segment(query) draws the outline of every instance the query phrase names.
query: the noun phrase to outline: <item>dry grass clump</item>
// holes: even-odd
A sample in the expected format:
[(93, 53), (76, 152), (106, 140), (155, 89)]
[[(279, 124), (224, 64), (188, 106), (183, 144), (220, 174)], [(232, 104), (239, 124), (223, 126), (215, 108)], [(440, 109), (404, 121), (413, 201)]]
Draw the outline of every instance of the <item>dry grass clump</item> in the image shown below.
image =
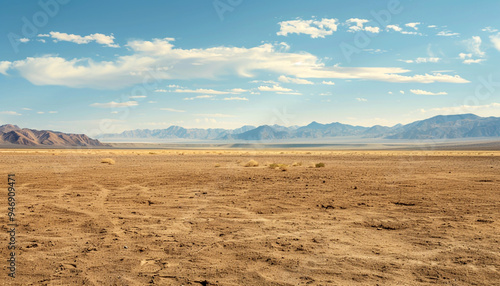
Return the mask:
[(302, 166), (302, 162), (294, 162), (292, 165), (293, 167)]
[(105, 163), (110, 165), (114, 165), (115, 163), (115, 161), (113, 159), (109, 158), (104, 158), (106, 159), (102, 159), (101, 162), (101, 163)]
[(325, 167), (325, 164), (321, 162), (316, 164), (315, 165), (316, 168)]
[(259, 163), (258, 162), (254, 160), (252, 160), (248, 161), (245, 165), (245, 167), (255, 167), (259, 166)]
[(269, 165), (269, 168), (274, 169), (278, 169), (283, 171), (287, 171), (288, 170), (288, 166), (285, 164), (283, 164), (273, 163)]
[(216, 163), (215, 166), (217, 168), (219, 168), (221, 165), (218, 163)]

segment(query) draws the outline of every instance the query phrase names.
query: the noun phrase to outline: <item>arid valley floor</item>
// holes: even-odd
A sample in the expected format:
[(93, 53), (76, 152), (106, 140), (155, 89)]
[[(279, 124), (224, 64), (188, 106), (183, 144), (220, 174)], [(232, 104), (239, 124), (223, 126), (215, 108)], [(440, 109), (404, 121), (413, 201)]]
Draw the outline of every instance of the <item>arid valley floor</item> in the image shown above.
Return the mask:
[[(237, 150), (128, 150), (2, 149), (0, 153), (0, 167), (2, 171), (0, 204), (1, 214), (0, 251), (2, 270), (0, 281), (3, 285), (361, 285), (500, 285), (500, 151), (373, 151)], [(7, 277), (7, 173), (16, 173), (17, 262), (17, 278)], [(244, 167), (251, 159), (259, 162), (257, 167)], [(271, 163), (286, 164), (284, 168), (270, 169)], [(100, 163), (104, 158), (111, 158), (115, 164)], [(318, 163), (324, 163), (325, 167), (314, 167)]]

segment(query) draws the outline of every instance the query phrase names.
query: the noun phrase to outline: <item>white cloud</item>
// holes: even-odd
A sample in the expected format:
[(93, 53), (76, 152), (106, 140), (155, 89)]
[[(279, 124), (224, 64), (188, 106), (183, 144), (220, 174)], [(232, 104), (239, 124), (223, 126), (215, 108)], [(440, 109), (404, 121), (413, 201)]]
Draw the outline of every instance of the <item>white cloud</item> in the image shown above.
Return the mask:
[(429, 25), (426, 27), (431, 28), (437, 28), (437, 26), (435, 25)]
[(417, 24), (418, 25), (422, 24), (419, 22), (412, 22), (414, 23), (409, 23), (405, 24), (405, 26), (410, 27), (416, 30), (418, 30)]
[(46, 112), (38, 111), (37, 114), (44, 114)]
[(50, 35), (48, 34), (38, 34), (37, 37), (50, 37)]
[(380, 32), (380, 28), (378, 27), (374, 27), (368, 26), (364, 28), (365, 31), (373, 33), (378, 33)]
[(110, 101), (112, 102), (106, 103), (94, 103), (89, 106), (103, 108), (115, 108), (126, 107), (137, 106), (139, 102), (135, 101), (119, 102)]
[(30, 111), (33, 109), (29, 108), (22, 108), (22, 110)]
[(388, 94), (393, 94), (393, 92), (391, 91), (389, 91)]
[(441, 59), (442, 58), (434, 57), (419, 57), (414, 60), (399, 60), (406, 63), (436, 63), (440, 61)]
[(62, 41), (72, 42), (78, 44), (87, 44), (94, 41), (99, 44), (109, 47), (114, 47), (116, 48), (120, 46), (114, 43), (114, 38), (113, 34), (108, 36), (103, 34), (97, 33), (85, 36), (81, 36), (79, 35), (56, 32), (50, 31), (50, 37), (54, 39), (55, 42)]
[[(298, 53), (278, 52), (275, 45), (267, 44), (251, 48), (219, 47), (204, 49), (175, 49), (169, 41), (156, 39), (152, 41), (138, 41), (130, 42), (128, 46), (132, 49), (132, 55), (120, 56), (114, 61), (106, 61), (98, 62), (87, 58), (67, 60), (61, 57), (55, 56), (29, 57), (24, 60), (15, 61), (9, 67), (18, 71), (20, 75), (35, 85), (58, 85), (81, 88), (86, 87), (107, 89), (124, 87), (150, 80), (197, 79), (218, 79), (229, 76), (253, 77), (260, 73), (273, 73), (305, 79), (319, 78), (324, 79), (360, 79), (390, 82), (420, 82), (424, 83), (443, 82), (463, 83), (468, 81), (458, 76), (436, 74), (412, 75), (401, 75), (411, 70), (394, 67), (350, 67), (326, 66), (322, 60), (311, 54), (303, 52)], [(201, 66), (193, 66), (189, 64), (194, 61), (206, 63)]]
[(7, 75), (7, 71), (11, 66), (12, 63), (8, 61), (0, 61), (0, 73), (6, 75)]
[(312, 20), (302, 20), (302, 19), (287, 21), (283, 21), (278, 23), (280, 26), (280, 31), (276, 34), (282, 36), (286, 36), (289, 34), (304, 34), (309, 35), (313, 38), (323, 38), (328, 35), (332, 35), (337, 29), (337, 19), (327, 19), (325, 18), (320, 21)]
[(144, 95), (139, 95), (137, 96), (129, 96), (130, 99), (134, 99), (144, 98), (148, 97)]
[(268, 91), (283, 92), (294, 91), (291, 89), (282, 87), (278, 85), (275, 85), (271, 87), (267, 86), (260, 86), (259, 85), (258, 90), (263, 91)]
[(215, 118), (224, 118), (235, 117), (232, 115), (216, 113), (214, 114), (194, 114), (197, 116), (201, 116)]
[(401, 90), (400, 91), (401, 94), (405, 94), (405, 91)]
[(231, 93), (237, 94), (247, 92), (249, 91), (241, 88), (233, 88), (232, 90), (231, 88)]
[(180, 93), (189, 93), (208, 94), (214, 94), (218, 95), (225, 94), (229, 94), (232, 92), (223, 91), (219, 91), (211, 89), (198, 89), (194, 90), (190, 89), (177, 89), (171, 92)]
[(148, 101), (148, 103), (153, 104), (157, 103), (157, 101)]
[(281, 92), (280, 91), (276, 92), (277, 94), (288, 95), (302, 95), (302, 93), (296, 92)]
[(361, 102), (365, 102), (368, 100), (364, 98), (356, 98), (357, 101)]
[(390, 29), (397, 32), (401, 32), (402, 30), (402, 28), (397, 25), (387, 25), (386, 28), (387, 30), (391, 30)]
[(491, 33), (495, 33), (498, 32), (498, 29), (493, 28), (489, 26), (484, 28), (483, 27), (482, 31)]
[(50, 111), (47, 113), (52, 114), (56, 114), (59, 112), (57, 111)]
[(46, 40), (44, 39), (38, 39), (37, 41), (44, 43), (46, 43)]
[(351, 18), (346, 21), (346, 24), (352, 26), (349, 26), (348, 31), (351, 32), (365, 31), (373, 33), (377, 33), (381, 32), (379, 27), (368, 26), (366, 27), (363, 25), (371, 21), (368, 21), (370, 20), (355, 18)]
[(172, 112), (177, 112), (181, 113), (186, 111), (183, 110), (180, 110), (171, 108), (160, 108), (160, 110)]
[(465, 54), (467, 53), (460, 53), (459, 56), (460, 60), (461, 59), (471, 58), (472, 56), (472, 54), (471, 53)]
[[(489, 37), (491, 42), (492, 42), (496, 50), (500, 51), (500, 33), (499, 33), (495, 35), (493, 35)], [(1, 71), (1, 67), (0, 69)]]
[(458, 36), (461, 34), (457, 33), (454, 33), (450, 31), (444, 30), (446, 31), (441, 31), (436, 34), (438, 36)]
[(223, 99), (226, 100), (235, 100), (244, 101), (248, 101), (248, 99), (244, 97), (227, 97)]
[(30, 39), (28, 38), (22, 38), (18, 40), (22, 43), (26, 43), (30, 41)]
[(169, 92), (167, 90), (163, 89), (157, 89), (155, 90), (154, 91), (154, 92), (163, 93)]
[(277, 79), (280, 81), (286, 83), (303, 84), (308, 85), (315, 84), (312, 82), (304, 79), (296, 78), (287, 77), (282, 75)]
[(467, 64), (480, 63), (486, 60), (484, 59), (467, 59), (462, 62), (465, 64)]
[(473, 36), (472, 38), (464, 41), (468, 51), (479, 57), (483, 57), (485, 54), (481, 49), (482, 40), (481, 39), (479, 36)]
[(202, 99), (207, 99), (216, 97), (213, 95), (199, 95), (201, 96), (197, 96), (188, 98), (184, 98), (184, 100), (189, 100)]
[(322, 84), (329, 85), (335, 85), (335, 83), (331, 81), (323, 81)]
[[(387, 31), (392, 30), (396, 32), (398, 32), (402, 34), (413, 35), (421, 35), (421, 34), (415, 31), (405, 31), (400, 27), (397, 25), (387, 25), (386, 28)], [(416, 30), (418, 30), (418, 28), (413, 28)], [(408, 23), (411, 24), (415, 24), (413, 23)], [(406, 26), (408, 25), (407, 23)]]
[(431, 92), (418, 89), (411, 89), (410, 92), (417, 95), (446, 95), (449, 93), (445, 92)]
[(0, 111), (0, 114), (7, 115), (11, 115), (20, 116), (23, 115), (19, 113), (14, 111)]

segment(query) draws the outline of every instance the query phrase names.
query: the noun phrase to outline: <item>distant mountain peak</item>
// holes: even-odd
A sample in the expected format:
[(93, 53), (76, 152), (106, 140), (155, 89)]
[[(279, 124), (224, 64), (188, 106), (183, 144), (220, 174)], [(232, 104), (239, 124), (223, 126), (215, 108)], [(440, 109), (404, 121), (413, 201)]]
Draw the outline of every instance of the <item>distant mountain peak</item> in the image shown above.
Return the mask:
[(46, 130), (37, 130), (25, 128), (22, 129), (15, 125), (8, 124), (0, 126), (0, 144), (14, 144), (28, 146), (44, 146), (42, 145), (56, 146), (108, 146), (95, 139), (92, 139), (83, 134), (70, 134)]
[(335, 122), (324, 124), (314, 121), (305, 126), (294, 126), (286, 127), (275, 124), (271, 125), (261, 125), (257, 127), (247, 125), (236, 129), (223, 129), (219, 128), (211, 129), (188, 129), (177, 126), (171, 126), (166, 129), (159, 129), (152, 131), (143, 130), (127, 131), (120, 134), (107, 134), (99, 136), (99, 138), (140, 138), (173, 139), (218, 140), (253, 140), (312, 139), (348, 136), (356, 136), (369, 138), (404, 139), (428, 139), (500, 136), (500, 118), (494, 117), (481, 117), (468, 113), (469, 114), (445, 115), (440, 115), (410, 123), (405, 125), (397, 124), (391, 127), (378, 125), (369, 127), (357, 126)]

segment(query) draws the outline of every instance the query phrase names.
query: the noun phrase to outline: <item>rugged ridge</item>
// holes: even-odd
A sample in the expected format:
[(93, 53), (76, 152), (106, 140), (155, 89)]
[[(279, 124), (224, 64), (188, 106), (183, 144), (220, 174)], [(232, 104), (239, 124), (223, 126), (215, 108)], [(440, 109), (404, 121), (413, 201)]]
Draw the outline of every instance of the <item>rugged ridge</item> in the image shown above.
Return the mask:
[(65, 146), (69, 147), (86, 146), (109, 146), (95, 139), (90, 138), (86, 135), (82, 134), (69, 134), (60, 132), (45, 130), (37, 130), (25, 128), (21, 128), (15, 125), (8, 124), (0, 126), (0, 144), (13, 144), (27, 146), (55, 146), (60, 147)]
[(303, 139), (329, 138), (347, 136), (355, 136), (365, 138), (377, 138), (413, 140), (430, 139), (447, 139), (481, 137), (495, 137), (500, 136), (500, 117), (482, 117), (472, 114), (461, 114), (459, 115), (439, 115), (423, 120), (416, 121), (405, 125), (399, 124), (392, 127), (377, 125), (371, 127), (355, 126), (336, 122), (325, 124), (313, 122), (305, 126), (298, 126), (286, 127), (277, 125), (247, 126), (235, 130), (223, 129), (188, 129), (177, 126), (172, 126), (166, 129), (151, 130), (147, 129), (128, 131), (118, 134), (107, 134), (101, 135), (97, 138), (135, 138), (179, 139), (218, 140), (246, 140), (250, 141), (267, 140), (282, 140), (298, 138)]

